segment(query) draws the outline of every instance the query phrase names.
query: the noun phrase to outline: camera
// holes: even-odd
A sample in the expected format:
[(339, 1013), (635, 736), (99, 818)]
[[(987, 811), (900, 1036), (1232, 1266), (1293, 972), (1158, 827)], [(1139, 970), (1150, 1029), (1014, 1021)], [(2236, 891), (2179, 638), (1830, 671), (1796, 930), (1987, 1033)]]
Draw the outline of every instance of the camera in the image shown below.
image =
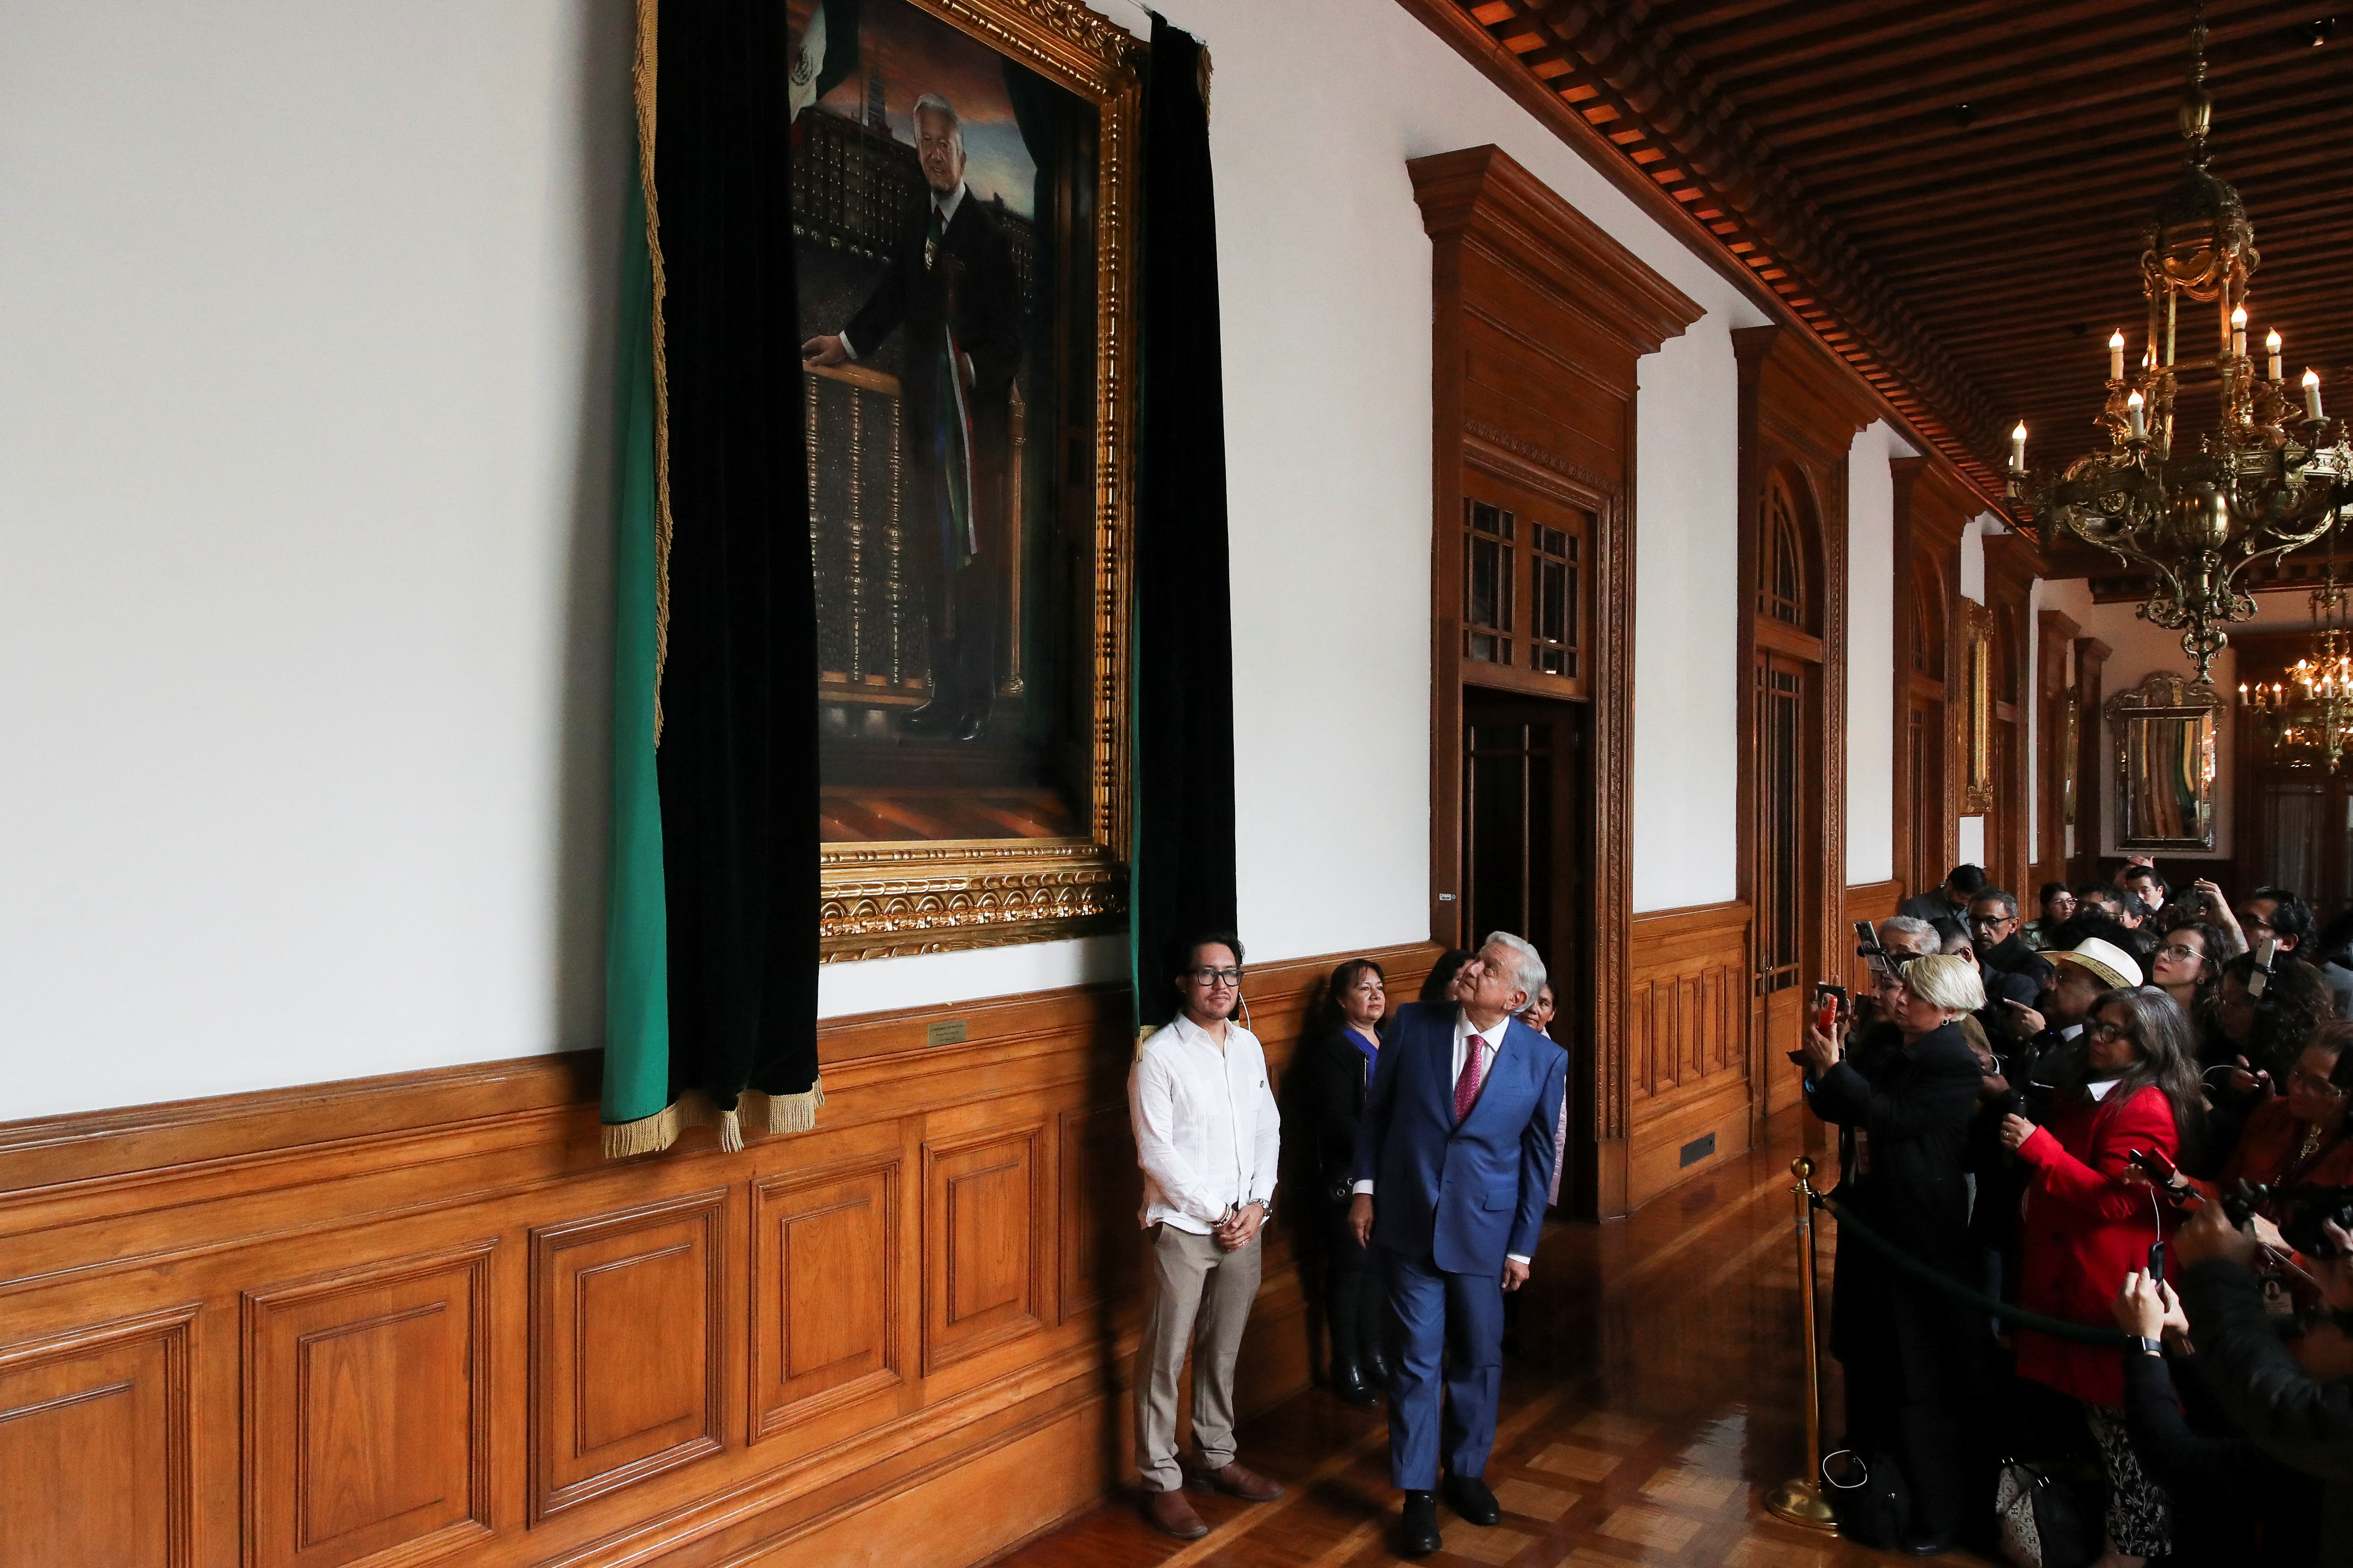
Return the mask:
[(2221, 1199), (2225, 1215), (2234, 1226), (2242, 1228), (2259, 1206), (2268, 1203), (2284, 1206), (2285, 1216), (2278, 1226), (2283, 1237), (2294, 1250), (2311, 1258), (2337, 1257), (2340, 1249), (2323, 1229), (2328, 1223), (2353, 1233), (2353, 1187), (2297, 1184), (2267, 1185), (2242, 1182)]

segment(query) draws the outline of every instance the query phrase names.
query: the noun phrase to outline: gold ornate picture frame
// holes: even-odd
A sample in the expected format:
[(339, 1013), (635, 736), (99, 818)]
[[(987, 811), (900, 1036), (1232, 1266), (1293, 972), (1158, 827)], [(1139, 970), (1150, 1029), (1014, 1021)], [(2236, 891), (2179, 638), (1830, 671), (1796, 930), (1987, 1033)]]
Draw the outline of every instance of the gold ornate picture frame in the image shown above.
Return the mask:
[(1964, 693), (1962, 712), (1964, 771), (1961, 816), (1981, 816), (1995, 808), (1994, 720), (1994, 616), (1988, 607), (1966, 597), (1961, 602)]
[[(1125, 917), (1129, 800), (1129, 616), (1136, 431), (1136, 290), (1143, 45), (1075, 0), (864, 0), (847, 74), (844, 40), (810, 35), (818, 0), (789, 0), (797, 94), (795, 205), (805, 338), (866, 321), (893, 265), (924, 289), (939, 257), (950, 365), (980, 331), (971, 301), (992, 285), (1005, 289), (1022, 343), (991, 448), (987, 356), (967, 347), (951, 437), (966, 445), (927, 481), (920, 430), (943, 426), (946, 375), (922, 382), (913, 307), (853, 349), (856, 363), (810, 363), (806, 390), (819, 619), (821, 951), (826, 963), (1048, 940), (1118, 928)], [(941, 98), (952, 100), (961, 195), (944, 234), (922, 226), (942, 199), (924, 138), (942, 137)], [(995, 627), (994, 663), (939, 653), (958, 616)], [(987, 619), (971, 616), (955, 575), (994, 565)], [(963, 202), (977, 206), (1008, 264), (973, 250)], [(944, 693), (977, 691), (977, 705), (924, 725)], [(948, 543), (923, 557), (934, 510), (949, 518)], [(1039, 125), (1059, 113), (1060, 141), (1041, 142)], [(921, 560), (960, 562), (920, 582)]]
[(2190, 851), (2213, 849), (2216, 756), (2221, 704), (2211, 686), (2169, 670), (2156, 670), (2136, 687), (2111, 697), (2104, 706), (2116, 749), (2117, 797), (2116, 842), (2119, 850)]

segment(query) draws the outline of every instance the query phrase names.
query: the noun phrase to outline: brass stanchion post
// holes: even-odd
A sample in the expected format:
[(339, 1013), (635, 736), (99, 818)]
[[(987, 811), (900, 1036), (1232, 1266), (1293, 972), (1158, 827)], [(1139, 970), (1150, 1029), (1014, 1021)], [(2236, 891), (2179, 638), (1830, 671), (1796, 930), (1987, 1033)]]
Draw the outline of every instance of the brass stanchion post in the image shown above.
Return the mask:
[(1806, 1397), (1805, 1425), (1807, 1468), (1803, 1476), (1785, 1483), (1767, 1495), (1765, 1505), (1775, 1516), (1807, 1528), (1835, 1531), (1835, 1515), (1821, 1497), (1819, 1479), (1821, 1467), (1820, 1371), (1816, 1319), (1816, 1288), (1812, 1213), (1813, 1193), (1809, 1181), (1815, 1169), (1812, 1159), (1801, 1156), (1791, 1163), (1791, 1170), (1796, 1178), (1796, 1215), (1800, 1302), (1804, 1343)]

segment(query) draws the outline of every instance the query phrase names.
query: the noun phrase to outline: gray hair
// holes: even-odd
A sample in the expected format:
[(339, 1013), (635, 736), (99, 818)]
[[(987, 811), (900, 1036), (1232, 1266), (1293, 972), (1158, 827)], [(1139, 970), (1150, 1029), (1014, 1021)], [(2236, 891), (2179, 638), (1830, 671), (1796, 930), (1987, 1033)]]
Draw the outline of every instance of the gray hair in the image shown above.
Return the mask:
[(1875, 931), (1883, 945), (1891, 932), (1927, 942), (1932, 949), (1941, 946), (1941, 940), (1931, 922), (1923, 919), (1900, 914), (1882, 921)]
[(1546, 982), (1546, 971), (1543, 960), (1532, 945), (1517, 935), (1499, 931), (1489, 934), (1481, 945), (1482, 953), (1487, 947), (1501, 946), (1515, 955), (1514, 984), (1525, 991), (1530, 1002), (1535, 1002)]
[(956, 144), (961, 148), (963, 143), (960, 116), (949, 100), (935, 93), (926, 92), (918, 99), (913, 108), (911, 118), (917, 118), (928, 112), (944, 119), (948, 123)]
[(1975, 963), (1954, 953), (1917, 957), (1903, 968), (1903, 984), (1916, 997), (1940, 1009), (1972, 1013), (1987, 1005), (1986, 994)]

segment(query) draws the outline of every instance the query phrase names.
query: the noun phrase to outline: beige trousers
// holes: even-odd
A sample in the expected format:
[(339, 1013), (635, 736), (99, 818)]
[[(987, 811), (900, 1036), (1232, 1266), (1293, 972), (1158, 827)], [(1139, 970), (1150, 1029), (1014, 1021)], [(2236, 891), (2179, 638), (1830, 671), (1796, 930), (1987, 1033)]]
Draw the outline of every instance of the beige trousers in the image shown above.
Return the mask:
[(1176, 1436), (1178, 1386), (1189, 1349), (1194, 1362), (1192, 1420), (1195, 1441), (1204, 1467), (1219, 1470), (1234, 1458), (1234, 1374), (1239, 1346), (1261, 1279), (1261, 1238), (1232, 1252), (1221, 1251), (1212, 1238), (1165, 1224), (1155, 1227), (1150, 1239), (1149, 1268), (1151, 1293), (1134, 1373), (1137, 1465), (1146, 1489), (1173, 1491), (1183, 1484)]

